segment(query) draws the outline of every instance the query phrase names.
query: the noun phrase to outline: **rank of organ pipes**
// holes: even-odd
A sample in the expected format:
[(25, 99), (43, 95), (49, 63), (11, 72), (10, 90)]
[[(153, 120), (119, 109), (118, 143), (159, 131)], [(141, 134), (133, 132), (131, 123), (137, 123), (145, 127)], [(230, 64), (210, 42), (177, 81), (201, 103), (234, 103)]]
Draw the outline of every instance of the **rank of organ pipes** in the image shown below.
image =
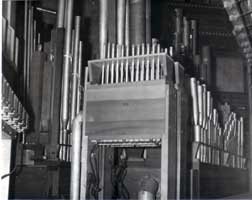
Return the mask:
[(216, 108), (213, 107), (213, 99), (211, 93), (207, 88), (206, 84), (202, 84), (193, 77), (190, 80), (191, 93), (193, 108), (193, 112), (194, 142), (199, 143), (195, 156), (200, 162), (233, 167), (236, 168), (245, 168), (246, 160), (244, 156), (244, 122), (243, 117), (238, 117), (236, 113), (230, 112), (227, 119), (224, 123), (224, 126), (221, 126), (219, 119), (220, 117)]
[[(159, 44), (155, 43), (150, 44), (130, 45), (132, 46), (118, 45), (109, 43), (105, 45), (103, 56), (104, 58), (100, 60), (102, 63), (100, 67), (101, 71), (99, 82), (99, 84), (114, 84), (126, 82), (133, 82), (154, 80), (158, 80), (162, 79), (164, 75), (164, 71), (162, 69), (162, 64), (159, 56), (158, 55), (164, 53), (168, 53), (168, 48), (162, 49)], [(169, 49), (169, 54), (172, 55), (172, 48)]]

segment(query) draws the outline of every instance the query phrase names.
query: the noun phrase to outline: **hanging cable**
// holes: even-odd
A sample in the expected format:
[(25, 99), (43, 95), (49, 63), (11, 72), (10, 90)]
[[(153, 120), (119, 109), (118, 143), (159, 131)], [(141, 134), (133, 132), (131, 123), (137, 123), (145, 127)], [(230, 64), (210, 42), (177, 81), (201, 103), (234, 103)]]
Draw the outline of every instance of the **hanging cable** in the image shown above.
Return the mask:
[(89, 160), (92, 172), (88, 174), (88, 195), (89, 197), (93, 197), (94, 199), (98, 199), (98, 195), (101, 190), (99, 186), (100, 182), (99, 175), (99, 163), (97, 159), (97, 155), (98, 145), (94, 145), (91, 151), (89, 156)]
[(127, 174), (127, 160), (126, 156), (120, 156), (120, 159), (118, 165), (113, 166), (112, 161), (111, 163), (112, 167), (110, 168), (112, 169), (111, 176), (111, 182), (114, 189), (114, 194), (113, 198), (117, 199), (119, 198), (126, 199), (130, 199), (130, 195), (128, 190), (124, 183), (125, 178)]

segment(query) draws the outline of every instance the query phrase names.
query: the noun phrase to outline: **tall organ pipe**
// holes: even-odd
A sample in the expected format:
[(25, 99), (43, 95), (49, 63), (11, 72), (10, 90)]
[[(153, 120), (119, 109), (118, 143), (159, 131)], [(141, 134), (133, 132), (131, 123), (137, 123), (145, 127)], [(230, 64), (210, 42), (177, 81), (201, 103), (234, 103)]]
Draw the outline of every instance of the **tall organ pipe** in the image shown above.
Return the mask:
[(99, 26), (100, 40), (100, 58), (105, 58), (104, 52), (106, 52), (104, 48), (106, 47), (105, 45), (107, 42), (108, 32), (107, 28), (108, 22), (108, 0), (100, 0), (100, 22)]
[(180, 49), (181, 39), (182, 29), (181, 31), (182, 17), (182, 10), (180, 9), (175, 9), (176, 17), (176, 23), (175, 38), (175, 49), (176, 53), (179, 53)]
[(208, 46), (203, 46), (202, 49), (202, 63), (200, 67), (200, 79), (204, 82), (206, 82), (210, 87), (211, 83), (211, 60), (210, 47)]
[(65, 10), (65, 0), (58, 0), (58, 4), (57, 19), (57, 28), (63, 28), (64, 26), (64, 20), (65, 16), (64, 18)]
[(73, 8), (73, 0), (68, 0), (67, 3), (67, 19), (65, 39), (64, 59), (63, 70), (63, 90), (62, 109), (62, 123), (63, 129), (66, 129), (67, 128), (68, 116), (68, 101), (69, 81), (69, 76), (70, 60), (71, 40), (71, 35)]
[(82, 65), (82, 51), (83, 45), (82, 41), (80, 41), (79, 46), (79, 53), (78, 68), (78, 77), (77, 92), (77, 101), (76, 106), (77, 114), (80, 110), (81, 93), (82, 95), (81, 90), (81, 81)]
[(27, 40), (27, 60), (26, 77), (26, 83), (27, 89), (26, 93), (30, 92), (29, 91), (30, 76), (30, 72), (31, 56), (31, 50), (30, 52), (31, 44), (31, 29), (32, 13), (31, 15), (32, 11), (30, 6), (29, 5), (28, 14), (28, 23), (27, 38), (28, 42)]
[(125, 42), (126, 46), (129, 46), (130, 44), (130, 23), (129, 25), (130, 21), (130, 14), (129, 1), (131, 0), (126, 0), (125, 11)]
[(70, 199), (73, 200), (79, 200), (80, 192), (80, 173), (81, 153), (81, 123), (83, 119), (83, 114), (84, 113), (80, 112), (73, 121), (72, 132), (72, 141), (73, 139), (72, 148), (72, 154), (71, 173), (70, 192)]
[(146, 30), (145, 21), (145, 11), (146, 7), (145, 0), (130, 0), (130, 35), (131, 43), (134, 44), (141, 44), (146, 42), (145, 39)]
[(193, 103), (193, 111), (194, 125), (197, 125), (198, 123), (198, 103), (197, 86), (196, 79), (194, 78), (190, 78), (190, 84), (191, 92)]
[(123, 45), (124, 44), (125, 30), (125, 7), (126, 3), (125, 5), (125, 0), (117, 0), (117, 42), (119, 45)]
[(151, 0), (146, 0), (146, 43), (150, 44), (151, 42)]
[(75, 21), (75, 33), (74, 50), (73, 68), (73, 77), (72, 90), (71, 107), (71, 120), (73, 120), (76, 114), (76, 108), (77, 90), (77, 78), (78, 74), (79, 52), (79, 46), (80, 28), (80, 16), (76, 16)]
[(28, 41), (27, 33), (28, 17), (28, 3), (27, 1), (23, 2), (25, 3), (24, 18), (24, 66), (23, 64), (24, 68), (24, 72), (23, 76), (24, 80), (24, 88), (25, 102), (26, 100), (26, 96), (27, 84), (26, 80), (27, 74), (27, 62), (28, 64), (27, 59), (27, 39)]
[(198, 52), (198, 43), (197, 45), (198, 39), (198, 30), (197, 21), (195, 20), (191, 20), (191, 45), (192, 55), (195, 56)]

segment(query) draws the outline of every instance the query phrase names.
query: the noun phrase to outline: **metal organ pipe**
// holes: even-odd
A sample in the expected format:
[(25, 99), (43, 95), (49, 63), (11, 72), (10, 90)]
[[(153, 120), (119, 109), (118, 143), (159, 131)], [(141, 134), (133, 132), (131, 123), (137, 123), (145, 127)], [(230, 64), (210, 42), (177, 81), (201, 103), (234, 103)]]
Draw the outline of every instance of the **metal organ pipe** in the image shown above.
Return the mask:
[(177, 54), (180, 50), (181, 38), (182, 31), (181, 29), (182, 19), (182, 10), (180, 9), (175, 9), (176, 17), (176, 23), (175, 38), (175, 51)]
[(191, 20), (191, 30), (190, 41), (191, 39), (190, 45), (192, 50), (192, 54), (194, 57), (197, 53), (197, 51), (198, 43), (197, 45), (198, 37), (198, 30), (197, 21), (195, 20)]
[(189, 25), (188, 21), (186, 17), (183, 17), (183, 28), (184, 26), (183, 33), (183, 43), (186, 49), (188, 49), (189, 45)]
[(28, 17), (28, 2), (26, 1), (23, 3), (25, 4), (24, 13), (24, 66), (23, 64), (24, 68), (24, 72), (23, 76), (24, 80), (24, 86), (25, 102), (26, 100), (26, 96), (27, 84), (26, 80), (27, 76), (27, 66), (28, 62), (27, 57), (27, 39), (28, 41), (27, 33)]
[(205, 82), (206, 82), (208, 86), (211, 86), (211, 60), (210, 47), (208, 46), (203, 46), (202, 49), (202, 60), (201, 71), (200, 69), (201, 73), (201, 79)]
[(81, 134), (82, 130), (81, 127), (81, 123), (83, 119), (83, 114), (84, 113), (80, 112), (73, 121), (72, 130), (72, 139), (73, 143), (72, 144), (72, 154), (71, 173), (70, 192), (70, 199), (73, 200), (79, 200), (80, 192), (80, 173), (81, 153)]
[(29, 91), (30, 75), (30, 71), (31, 55), (31, 50), (30, 52), (31, 46), (31, 29), (32, 15), (32, 11), (31, 7), (29, 7), (28, 12), (28, 23), (27, 38), (28, 42), (27, 40), (27, 60), (26, 77), (26, 83), (27, 89), (26, 93), (30, 92)]
[(73, 0), (68, 0), (67, 3), (67, 18), (65, 38), (64, 60), (63, 69), (63, 90), (62, 109), (62, 123), (63, 129), (66, 129), (67, 128), (68, 116), (68, 102), (69, 82), (69, 75), (70, 61), (71, 41), (71, 36), (73, 8)]
[(145, 40), (146, 34), (145, 15), (145, 11), (146, 7), (145, 0), (130, 0), (130, 35), (131, 43), (134, 44), (141, 44), (146, 42)]
[(80, 16), (76, 16), (75, 21), (75, 33), (74, 50), (73, 67), (73, 74), (72, 90), (71, 107), (71, 121), (73, 120), (76, 114), (76, 108), (77, 90), (77, 82), (78, 74), (79, 52), (79, 46), (80, 28)]
[(117, 0), (117, 42), (119, 45), (123, 45), (124, 44), (125, 32), (125, 7), (126, 3), (125, 5), (125, 0)]
[(108, 29), (107, 31), (108, 17), (108, 0), (100, 0), (100, 22), (99, 26), (100, 34), (100, 58), (105, 58), (104, 52), (107, 52), (104, 49), (107, 42), (107, 35)]
[(130, 44), (130, 26), (129, 28), (130, 24), (129, 25), (130, 21), (130, 15), (129, 0), (126, 0), (125, 11), (125, 42), (126, 46), (129, 46)]
[(57, 19), (57, 28), (63, 28), (64, 26), (64, 22), (65, 6), (65, 0), (58, 0), (58, 4)]
[(79, 46), (79, 52), (78, 67), (78, 77), (77, 92), (77, 101), (76, 106), (77, 114), (80, 110), (81, 96), (82, 93), (81, 86), (81, 81), (82, 65), (82, 51), (83, 45), (82, 41), (80, 41)]
[(151, 0), (146, 0), (146, 43), (149, 44), (151, 43)]

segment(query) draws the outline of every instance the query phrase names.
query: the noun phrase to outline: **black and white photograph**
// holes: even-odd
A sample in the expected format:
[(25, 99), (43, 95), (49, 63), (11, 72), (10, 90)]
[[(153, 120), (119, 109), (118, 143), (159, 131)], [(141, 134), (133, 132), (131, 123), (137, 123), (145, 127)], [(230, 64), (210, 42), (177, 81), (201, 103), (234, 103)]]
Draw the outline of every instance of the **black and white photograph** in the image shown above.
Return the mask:
[(247, 200), (252, 199), (252, 0), (0, 0), (2, 16), (0, 28), (1, 52), (0, 99), (1, 103), (0, 132), (0, 200), (161, 200), (240, 199)]

